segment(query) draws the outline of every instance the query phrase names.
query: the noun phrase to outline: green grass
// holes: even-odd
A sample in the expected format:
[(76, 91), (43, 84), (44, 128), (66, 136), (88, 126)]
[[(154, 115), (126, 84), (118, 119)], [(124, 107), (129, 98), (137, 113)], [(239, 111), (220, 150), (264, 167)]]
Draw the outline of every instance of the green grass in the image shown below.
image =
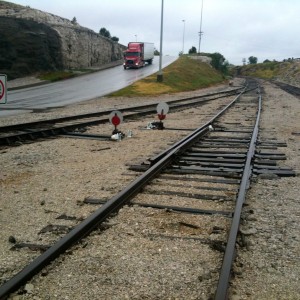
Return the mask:
[(300, 70), (300, 68), (294, 65), (293, 63), (289, 62), (278, 62), (274, 61), (272, 62), (268, 62), (256, 64), (252, 64), (241, 67), (240, 72), (241, 70), (241, 75), (261, 78), (264, 79), (274, 79), (278, 77), (279, 76), (290, 73), (293, 74), (299, 74)]
[(95, 72), (95, 70), (93, 70), (86, 68), (87, 69), (84, 68), (80, 69), (74, 69), (67, 71), (57, 71), (41, 73), (38, 77), (39, 79), (43, 80), (47, 80), (53, 82), (61, 80), (68, 79), (85, 74)]
[(197, 60), (191, 59), (185, 56), (181, 56), (181, 57), (163, 70), (163, 82), (157, 82), (157, 73), (136, 82), (129, 86), (111, 94), (109, 96), (113, 97), (124, 96), (128, 97), (157, 95), (169, 93), (174, 93), (199, 89), (213, 85), (224, 81), (224, 77), (209, 65), (201, 62)]
[(77, 74), (71, 71), (56, 71), (52, 72), (49, 72), (40, 74), (38, 77), (39, 79), (43, 80), (47, 80), (53, 82), (66, 79), (72, 78), (76, 76), (77, 76)]
[(279, 63), (277, 62), (265, 62), (267, 63), (256, 64), (250, 65), (252, 64), (243, 67), (243, 74), (248, 75), (246, 76), (260, 77), (258, 78), (271, 79), (273, 78), (278, 74), (279, 70)]

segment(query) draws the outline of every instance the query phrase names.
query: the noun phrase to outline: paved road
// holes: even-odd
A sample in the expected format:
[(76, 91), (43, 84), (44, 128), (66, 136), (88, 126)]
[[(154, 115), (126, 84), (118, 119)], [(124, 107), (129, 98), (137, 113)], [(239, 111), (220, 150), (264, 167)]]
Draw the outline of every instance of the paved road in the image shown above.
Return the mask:
[[(42, 109), (65, 106), (71, 104), (80, 102), (98, 97), (103, 96), (112, 92), (120, 89), (134, 82), (158, 71), (159, 67), (159, 59), (157, 56), (154, 60), (152, 65), (147, 65), (143, 68), (137, 69), (130, 69), (124, 70), (123, 66), (119, 66), (67, 80), (24, 89), (17, 90), (8, 92), (8, 97), (7, 104), (0, 105), (0, 117), (5, 116), (23, 113), (35, 109)], [(176, 57), (165, 56), (162, 63), (164, 67), (176, 60)]]

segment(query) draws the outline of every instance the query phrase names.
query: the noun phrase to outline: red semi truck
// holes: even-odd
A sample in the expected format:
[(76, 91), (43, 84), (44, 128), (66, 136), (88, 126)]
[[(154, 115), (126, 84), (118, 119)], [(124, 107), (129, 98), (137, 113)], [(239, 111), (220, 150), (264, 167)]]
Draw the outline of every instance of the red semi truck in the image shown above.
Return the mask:
[(146, 61), (148, 64), (152, 64), (152, 63), (154, 56), (154, 44), (152, 43), (140, 42), (130, 42), (129, 41), (127, 50), (124, 53), (124, 63), (123, 65), (125, 70), (128, 68), (135, 68), (144, 67)]

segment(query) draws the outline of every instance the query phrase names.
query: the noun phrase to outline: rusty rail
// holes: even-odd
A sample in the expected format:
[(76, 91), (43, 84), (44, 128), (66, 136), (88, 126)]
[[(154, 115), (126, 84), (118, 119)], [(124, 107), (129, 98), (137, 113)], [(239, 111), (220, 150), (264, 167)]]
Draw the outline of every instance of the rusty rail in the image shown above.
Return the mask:
[(249, 186), (249, 183), (252, 172), (252, 162), (254, 157), (257, 140), (259, 123), (261, 110), (261, 96), (259, 96), (259, 102), (256, 121), (248, 151), (246, 161), (245, 167), (243, 173), (240, 187), (238, 195), (234, 212), (234, 216), (232, 220), (231, 227), (227, 244), (224, 256), (218, 284), (215, 296), (215, 300), (223, 300), (227, 299), (227, 293), (230, 277), (232, 265), (235, 257), (235, 250), (236, 240), (239, 228), (242, 209), (244, 203), (247, 190)]

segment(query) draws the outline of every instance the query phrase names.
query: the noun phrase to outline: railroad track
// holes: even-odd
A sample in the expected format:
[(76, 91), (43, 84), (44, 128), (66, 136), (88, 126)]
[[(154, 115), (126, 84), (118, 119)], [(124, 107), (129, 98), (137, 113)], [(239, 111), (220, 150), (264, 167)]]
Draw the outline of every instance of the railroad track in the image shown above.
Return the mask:
[(283, 90), (295, 96), (299, 97), (300, 95), (300, 88), (295, 86), (291, 85), (281, 82), (275, 81), (270, 81), (272, 82), (278, 86)]
[[(52, 119), (20, 124), (11, 125), (0, 127), (0, 145), (11, 146), (19, 145), (28, 142), (33, 142), (42, 139), (55, 137), (63, 135), (66, 136), (75, 136), (84, 138), (103, 139), (108, 139), (111, 137), (107, 135), (93, 135), (93, 136), (83, 133), (85, 127), (92, 126), (109, 122), (109, 115), (112, 110), (104, 111), (86, 114), (63, 117)], [(200, 106), (207, 102), (221, 98), (236, 95), (242, 88), (235, 88), (235, 89), (212, 93), (195, 97), (190, 97), (167, 102), (170, 107), (173, 111), (184, 109), (188, 107), (195, 107)], [(125, 119), (135, 118), (155, 113), (157, 104), (143, 105), (120, 109)]]
[[(255, 174), (270, 173), (277, 174), (281, 176), (293, 176), (293, 170), (276, 167), (276, 159), (284, 159), (284, 155), (275, 151), (276, 146), (281, 147), (285, 145), (274, 141), (257, 141), (259, 117), (260, 96), (255, 88), (251, 93), (239, 95), (217, 116), (162, 153), (150, 159), (148, 164), (131, 166), (130, 168), (144, 173), (118, 194), (106, 202), (101, 199), (86, 198), (84, 202), (102, 206), (93, 214), (78, 225), (36, 259), (15, 276), (0, 287), (0, 298), (17, 289), (59, 255), (63, 253), (107, 219), (111, 214), (116, 212), (125, 204), (162, 209), (168, 213), (182, 227), (192, 230), (194, 234), (169, 235), (158, 231), (145, 234), (146, 238), (189, 241), (190, 240), (199, 242), (199, 252), (203, 248), (210, 248), (216, 259), (214, 270), (221, 270), (221, 274), (211, 278), (211, 288), (215, 288), (216, 294), (215, 299), (225, 299), (229, 280), (237, 237), (241, 211), (252, 170)], [(203, 230), (199, 224), (212, 230)], [(256, 149), (255, 144), (259, 145), (260, 149)], [(209, 290), (205, 285), (204, 290)]]

